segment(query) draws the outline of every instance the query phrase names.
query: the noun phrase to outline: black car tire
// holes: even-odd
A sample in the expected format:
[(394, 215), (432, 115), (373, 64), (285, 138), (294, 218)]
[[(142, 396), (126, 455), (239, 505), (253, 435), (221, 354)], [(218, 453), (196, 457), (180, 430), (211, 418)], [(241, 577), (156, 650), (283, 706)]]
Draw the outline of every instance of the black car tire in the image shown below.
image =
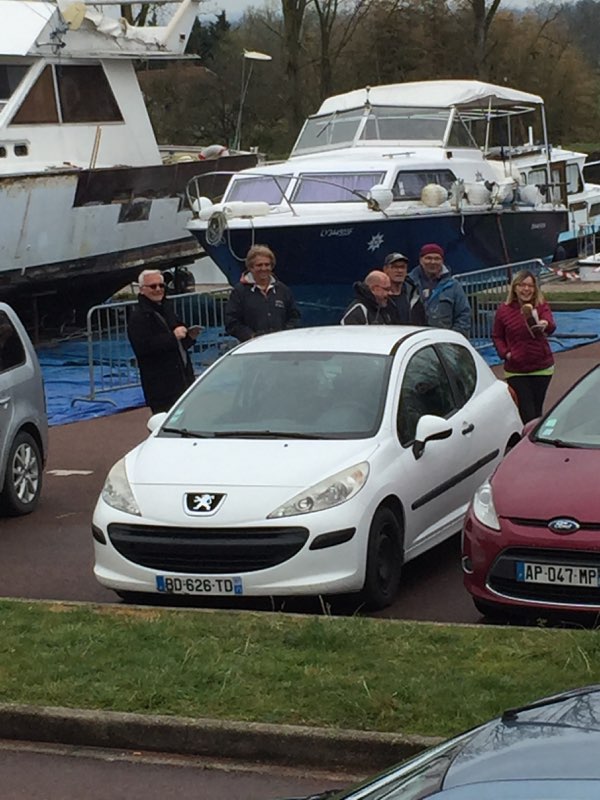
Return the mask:
[(43, 465), (39, 446), (33, 437), (25, 431), (20, 431), (13, 441), (8, 454), (4, 483), (0, 497), (3, 510), (11, 516), (25, 515), (32, 512), (38, 504), (41, 494)]
[(365, 581), (362, 592), (362, 598), (366, 606), (372, 610), (382, 609), (390, 605), (393, 601), (399, 588), (403, 559), (403, 531), (402, 526), (396, 515), (390, 508), (384, 506), (377, 509), (370, 526), (367, 556), (367, 561)]

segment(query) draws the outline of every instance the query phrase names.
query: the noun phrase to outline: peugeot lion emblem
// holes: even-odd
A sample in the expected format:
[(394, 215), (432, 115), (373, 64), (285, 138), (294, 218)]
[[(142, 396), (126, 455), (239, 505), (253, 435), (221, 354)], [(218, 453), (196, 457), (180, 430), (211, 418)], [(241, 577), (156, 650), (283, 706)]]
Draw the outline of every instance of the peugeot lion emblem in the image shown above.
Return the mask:
[(580, 525), (576, 520), (569, 518), (557, 518), (552, 520), (548, 524), (548, 528), (553, 532), (559, 534), (570, 534), (580, 530)]
[(185, 496), (185, 507), (187, 512), (193, 514), (208, 514), (214, 512), (219, 506), (225, 495), (205, 492), (188, 492)]

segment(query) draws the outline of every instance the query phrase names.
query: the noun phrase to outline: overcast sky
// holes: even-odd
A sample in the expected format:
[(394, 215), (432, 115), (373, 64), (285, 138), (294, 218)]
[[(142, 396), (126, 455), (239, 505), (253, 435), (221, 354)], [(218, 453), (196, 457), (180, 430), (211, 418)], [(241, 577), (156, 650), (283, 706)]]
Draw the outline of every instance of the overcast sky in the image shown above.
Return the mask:
[[(226, 10), (228, 18), (232, 19), (236, 18), (247, 9), (253, 7), (262, 7), (270, 3), (274, 3), (275, 7), (279, 7), (277, 0), (204, 0), (201, 6), (200, 15), (201, 18), (206, 15), (210, 17), (218, 13), (222, 10)], [(536, 4), (530, 0), (503, 0), (502, 6), (506, 8), (514, 7), (513, 8), (523, 9)], [(574, 0), (560, 0), (567, 2), (574, 2)]]
[[(223, 10), (227, 11), (227, 16), (231, 19), (236, 19), (248, 8), (265, 6), (269, 2), (274, 2), (278, 8), (279, 4), (276, 0), (205, 0), (200, 7), (200, 17), (206, 16), (212, 16), (219, 13)], [(530, 0), (503, 0), (502, 7), (507, 8), (516, 8), (523, 9), (536, 4)], [(561, 2), (573, 2), (576, 0), (561, 0)]]

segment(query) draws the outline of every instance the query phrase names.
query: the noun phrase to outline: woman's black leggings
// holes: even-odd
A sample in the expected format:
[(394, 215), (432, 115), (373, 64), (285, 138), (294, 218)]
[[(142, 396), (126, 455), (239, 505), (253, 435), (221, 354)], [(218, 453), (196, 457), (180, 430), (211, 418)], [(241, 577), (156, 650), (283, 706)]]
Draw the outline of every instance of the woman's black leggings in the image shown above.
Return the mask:
[(522, 420), (524, 424), (531, 420), (541, 416), (546, 394), (552, 375), (524, 375), (509, 377), (506, 381), (516, 394), (519, 412)]

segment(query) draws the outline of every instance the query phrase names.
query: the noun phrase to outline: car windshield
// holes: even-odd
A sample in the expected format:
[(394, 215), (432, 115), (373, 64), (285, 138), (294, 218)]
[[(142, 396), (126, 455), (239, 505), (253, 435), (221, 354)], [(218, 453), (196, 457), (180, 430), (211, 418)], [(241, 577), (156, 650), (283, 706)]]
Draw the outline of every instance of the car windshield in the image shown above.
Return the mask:
[(470, 731), (430, 749), (402, 764), (346, 792), (342, 792), (335, 796), (334, 800), (422, 800), (436, 794), (442, 787), (447, 771), (455, 758), (469, 740), (475, 735), (476, 731)]
[(599, 411), (600, 385), (600, 367), (596, 367), (569, 391), (566, 395), (537, 426), (532, 437), (534, 441), (552, 444), (556, 446), (594, 448), (600, 447), (600, 415)]
[(386, 395), (391, 357), (367, 353), (297, 352), (246, 353), (238, 351), (224, 358), (214, 366), (172, 412), (159, 436), (267, 437), (322, 438), (366, 438), (374, 435), (379, 427)]

